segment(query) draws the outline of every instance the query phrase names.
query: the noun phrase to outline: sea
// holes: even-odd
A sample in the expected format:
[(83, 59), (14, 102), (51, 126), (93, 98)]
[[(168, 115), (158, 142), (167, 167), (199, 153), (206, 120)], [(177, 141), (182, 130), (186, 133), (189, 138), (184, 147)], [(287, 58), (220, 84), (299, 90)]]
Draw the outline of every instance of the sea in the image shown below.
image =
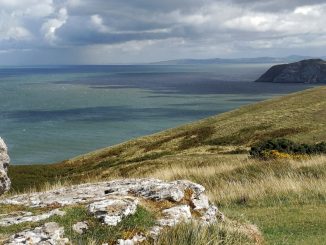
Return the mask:
[(7, 143), (12, 164), (46, 164), (60, 161), (101, 148), (114, 145), (133, 138), (150, 134), (234, 109), (244, 105), (306, 89), (312, 86), (305, 84), (290, 84), (257, 83), (253, 82), (273, 64), (215, 64), (213, 65), (120, 65), (94, 66), (50, 66), (28, 67), (0, 67), (0, 135)]

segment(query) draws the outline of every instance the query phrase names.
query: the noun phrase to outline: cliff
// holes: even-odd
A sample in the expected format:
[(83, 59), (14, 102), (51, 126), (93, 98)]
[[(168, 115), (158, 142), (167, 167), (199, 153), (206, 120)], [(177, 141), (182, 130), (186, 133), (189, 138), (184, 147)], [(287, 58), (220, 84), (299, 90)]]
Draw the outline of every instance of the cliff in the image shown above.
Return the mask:
[(319, 59), (309, 59), (293, 63), (272, 66), (269, 70), (260, 77), (256, 82), (263, 82), (284, 83), (308, 83), (313, 84), (322, 83), (326, 83), (326, 61)]

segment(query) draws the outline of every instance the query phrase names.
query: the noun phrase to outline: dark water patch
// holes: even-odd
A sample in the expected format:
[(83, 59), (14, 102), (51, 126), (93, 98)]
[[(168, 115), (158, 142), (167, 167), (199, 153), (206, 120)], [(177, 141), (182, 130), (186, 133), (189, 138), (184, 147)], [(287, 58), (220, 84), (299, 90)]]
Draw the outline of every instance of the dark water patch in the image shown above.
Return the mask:
[(86, 79), (82, 79), (70, 81), (66, 81), (54, 82), (57, 84), (65, 84), (84, 85), (94, 89), (140, 89), (150, 91), (155, 94), (166, 95), (168, 96), (181, 94), (184, 95), (203, 95), (226, 94), (254, 95), (259, 94), (263, 95), (270, 94), (284, 94), (302, 90), (306, 88), (312, 87), (312, 85), (302, 84), (285, 84), (263, 83), (257, 83), (249, 81), (243, 81), (244, 79), (240, 77), (233, 80), (226, 76), (221, 80), (221, 76), (211, 73), (180, 73), (176, 72), (174, 73), (153, 73), (137, 74), (115, 74), (108, 76), (89, 77)]
[(1, 118), (13, 120), (14, 122), (29, 123), (45, 122), (50, 121), (56, 122), (63, 121), (82, 121), (86, 122), (111, 121), (117, 121), (115, 122), (126, 121), (171, 118), (171, 119), (178, 118), (188, 118), (192, 119), (205, 117), (214, 114), (219, 113), (224, 111), (219, 109), (213, 110), (203, 110), (171, 108), (134, 108), (123, 106), (104, 106), (100, 107), (77, 108), (61, 110), (20, 110), (0, 113)]
[(211, 108), (216, 107), (216, 103), (204, 102), (190, 102), (188, 103), (173, 103), (167, 104), (168, 106), (175, 107), (180, 107), (184, 108), (185, 107), (189, 107), (200, 106), (202, 108), (203, 108), (202, 106), (206, 106), (207, 108)]

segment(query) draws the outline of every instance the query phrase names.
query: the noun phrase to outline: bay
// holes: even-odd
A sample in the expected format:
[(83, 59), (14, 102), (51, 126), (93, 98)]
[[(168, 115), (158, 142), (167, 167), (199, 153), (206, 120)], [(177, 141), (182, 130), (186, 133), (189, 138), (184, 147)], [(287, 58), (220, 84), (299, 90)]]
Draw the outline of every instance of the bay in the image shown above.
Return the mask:
[(112, 145), (137, 137), (153, 133), (213, 115), (228, 111), (247, 104), (305, 89), (311, 86), (303, 84), (266, 84), (253, 82), (272, 64), (220, 64), (216, 65), (177, 65), (173, 66), (155, 65), (78, 66), (24, 67), (6, 67), (0, 68), (0, 136), (4, 138), (8, 145), (12, 164), (42, 164), (55, 162), (70, 158), (93, 150)]

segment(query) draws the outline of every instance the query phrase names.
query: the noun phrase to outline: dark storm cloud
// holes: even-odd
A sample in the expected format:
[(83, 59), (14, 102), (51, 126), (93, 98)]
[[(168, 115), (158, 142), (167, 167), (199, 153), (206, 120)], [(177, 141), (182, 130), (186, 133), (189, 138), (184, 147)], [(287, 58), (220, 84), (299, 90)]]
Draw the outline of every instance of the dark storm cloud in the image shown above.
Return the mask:
[(143, 61), (157, 59), (188, 57), (240, 56), (265, 55), (283, 55), (284, 51), (292, 53), (297, 52), (301, 54), (318, 53), (325, 47), (326, 32), (324, 27), (326, 7), (325, 1), (319, 0), (209, 0), (166, 0), (162, 1), (146, 0), (13, 0), (0, 0), (0, 58), (12, 55), (13, 59), (17, 58), (20, 50), (24, 50), (24, 54), (34, 55), (35, 59), (42, 60), (55, 49), (64, 56), (68, 53), (79, 53), (79, 62), (83, 59), (97, 63), (105, 63), (111, 60), (128, 61), (136, 60)]
[(269, 12), (275, 12), (292, 10), (298, 7), (302, 6), (311, 5), (315, 5), (323, 3), (325, 3), (325, 0), (229, 0), (232, 2), (236, 4), (240, 4), (246, 7), (247, 7), (258, 10)]

